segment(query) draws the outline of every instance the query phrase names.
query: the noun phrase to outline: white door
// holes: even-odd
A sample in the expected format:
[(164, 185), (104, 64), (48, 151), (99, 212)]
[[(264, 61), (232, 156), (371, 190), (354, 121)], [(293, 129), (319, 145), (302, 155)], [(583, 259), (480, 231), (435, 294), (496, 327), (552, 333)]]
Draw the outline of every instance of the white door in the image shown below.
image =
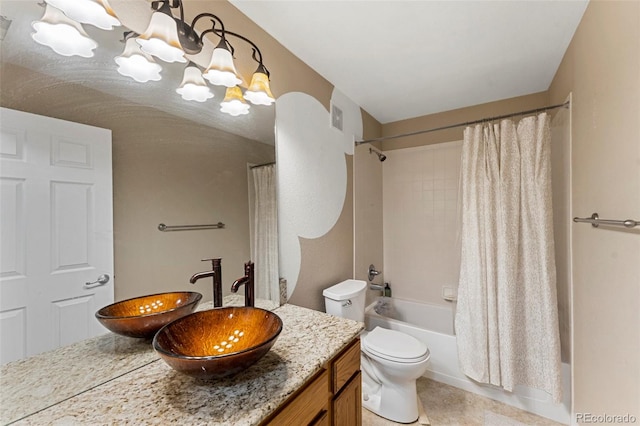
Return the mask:
[[(32, 114), (0, 108), (0, 365), (106, 332), (94, 317), (96, 309), (114, 302), (113, 273), (113, 249), (111, 131), (103, 129)], [(110, 277), (105, 284), (86, 285), (104, 274)]]

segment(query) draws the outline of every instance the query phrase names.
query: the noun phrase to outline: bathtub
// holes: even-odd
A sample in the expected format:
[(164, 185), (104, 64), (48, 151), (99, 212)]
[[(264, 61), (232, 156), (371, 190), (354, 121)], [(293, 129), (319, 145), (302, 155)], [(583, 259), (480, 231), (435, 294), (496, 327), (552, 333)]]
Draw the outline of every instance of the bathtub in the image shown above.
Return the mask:
[(570, 365), (562, 363), (563, 387), (563, 402), (555, 405), (550, 396), (542, 391), (518, 385), (512, 394), (497, 387), (474, 382), (459, 371), (456, 339), (454, 333), (454, 322), (452, 308), (444, 306), (391, 298), (392, 308), (389, 316), (381, 316), (374, 311), (375, 302), (367, 307), (365, 313), (365, 327), (369, 331), (378, 326), (406, 333), (424, 342), (430, 350), (430, 365), (424, 377), (493, 399), (564, 424), (570, 424), (570, 389)]

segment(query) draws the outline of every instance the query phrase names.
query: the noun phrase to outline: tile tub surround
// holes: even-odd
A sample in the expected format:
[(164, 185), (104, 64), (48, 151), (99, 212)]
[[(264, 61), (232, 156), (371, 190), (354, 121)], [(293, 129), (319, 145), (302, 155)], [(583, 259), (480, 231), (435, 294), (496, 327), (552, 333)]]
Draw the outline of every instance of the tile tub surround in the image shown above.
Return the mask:
[[(151, 353), (156, 359), (141, 367), (99, 385), (22, 419), (15, 423), (23, 425), (58, 424), (173, 424), (252, 425), (257, 424), (281, 404), (311, 377), (332, 357), (357, 336), (365, 324), (292, 305), (285, 305), (274, 310), (284, 322), (283, 331), (269, 353), (263, 358), (245, 371), (233, 377), (219, 380), (202, 381), (177, 373)], [(81, 359), (82, 354), (77, 354), (77, 359)]]

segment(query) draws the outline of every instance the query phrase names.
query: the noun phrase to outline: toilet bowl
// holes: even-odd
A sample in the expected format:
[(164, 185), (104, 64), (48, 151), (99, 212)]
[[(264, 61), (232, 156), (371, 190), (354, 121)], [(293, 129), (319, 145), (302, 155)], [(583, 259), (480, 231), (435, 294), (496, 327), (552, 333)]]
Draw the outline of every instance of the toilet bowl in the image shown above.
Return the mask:
[(412, 423), (418, 419), (419, 413), (416, 385), (416, 380), (424, 374), (428, 366), (430, 354), (428, 349), (423, 343), (411, 336), (397, 331), (376, 327), (371, 332), (361, 335), (361, 366), (363, 374), (362, 390), (363, 394), (363, 407), (381, 416), (398, 423)]
[[(426, 372), (430, 356), (430, 352), (424, 343), (402, 332), (377, 327), (369, 332), (365, 331), (361, 334), (362, 406), (380, 416), (399, 423), (410, 423), (416, 421), (419, 416), (416, 386), (416, 380)], [(364, 313), (366, 282), (358, 280), (347, 280), (323, 290), (326, 312), (330, 314), (364, 322)]]

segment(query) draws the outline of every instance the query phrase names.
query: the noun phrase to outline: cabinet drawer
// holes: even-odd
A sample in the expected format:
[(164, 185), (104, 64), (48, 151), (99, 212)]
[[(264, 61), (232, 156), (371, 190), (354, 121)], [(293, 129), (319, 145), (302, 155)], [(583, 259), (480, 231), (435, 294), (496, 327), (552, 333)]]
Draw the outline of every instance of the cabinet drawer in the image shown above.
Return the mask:
[(344, 385), (356, 372), (360, 370), (360, 340), (356, 339), (351, 346), (346, 349), (333, 363), (332, 374), (332, 393), (337, 394)]
[(322, 411), (327, 411), (330, 396), (329, 391), (329, 376), (326, 370), (323, 370), (321, 374), (314, 379), (299, 392), (290, 397), (283, 407), (275, 416), (265, 423), (269, 425), (291, 425), (296, 426), (312, 424), (317, 418)]

